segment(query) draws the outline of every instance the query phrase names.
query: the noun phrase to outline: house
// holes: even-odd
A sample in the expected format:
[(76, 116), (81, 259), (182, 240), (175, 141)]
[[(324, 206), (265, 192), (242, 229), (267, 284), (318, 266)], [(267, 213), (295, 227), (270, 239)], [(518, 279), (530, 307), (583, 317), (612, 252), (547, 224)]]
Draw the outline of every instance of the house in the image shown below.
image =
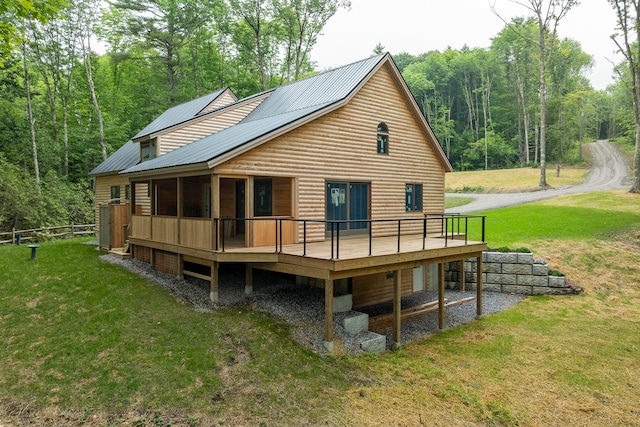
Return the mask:
[[(91, 173), (96, 179), (96, 201), (114, 206), (115, 186), (128, 186), (125, 218), (110, 229), (120, 235), (123, 227), (133, 257), (151, 263), (155, 269), (178, 276), (191, 275), (211, 281), (211, 300), (218, 300), (218, 266), (223, 263), (245, 263), (247, 271), (246, 291), (251, 293), (254, 268), (304, 276), (325, 289), (325, 312), (324, 339), (329, 348), (333, 340), (334, 294), (349, 294), (353, 309), (393, 299), (395, 342), (400, 343), (401, 296), (426, 289), (430, 270), (438, 278), (440, 323), (444, 325), (444, 262), (476, 257), (480, 266), (485, 243), (468, 241), (464, 232), (473, 218), (444, 215), (444, 177), (452, 168), (389, 53), (372, 57), (237, 101), (229, 88), (168, 110)], [(480, 315), (482, 268), (478, 268), (477, 307)]]

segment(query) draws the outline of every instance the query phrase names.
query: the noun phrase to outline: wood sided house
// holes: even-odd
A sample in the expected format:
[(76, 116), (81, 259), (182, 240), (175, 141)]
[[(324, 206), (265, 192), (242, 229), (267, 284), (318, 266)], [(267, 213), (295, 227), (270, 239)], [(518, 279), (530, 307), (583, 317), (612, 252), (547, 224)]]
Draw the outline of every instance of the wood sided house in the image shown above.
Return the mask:
[[(430, 280), (438, 283), (440, 326), (444, 325), (444, 262), (476, 258), (480, 267), (486, 243), (469, 241), (462, 232), (475, 217), (450, 217), (444, 214), (444, 175), (453, 169), (389, 54), (382, 54), (239, 100), (228, 87), (166, 111), (93, 171), (96, 193), (96, 217), (104, 249), (122, 248), (160, 271), (179, 276), (191, 275), (211, 281), (211, 300), (218, 300), (218, 267), (225, 262), (246, 264), (246, 291), (251, 293), (254, 268), (307, 277), (309, 282), (325, 288), (324, 341), (330, 348), (333, 338), (334, 294), (350, 294), (353, 309), (393, 300), (395, 343), (400, 344), (401, 296), (425, 290)], [(477, 269), (477, 313), (481, 314), (482, 267)]]

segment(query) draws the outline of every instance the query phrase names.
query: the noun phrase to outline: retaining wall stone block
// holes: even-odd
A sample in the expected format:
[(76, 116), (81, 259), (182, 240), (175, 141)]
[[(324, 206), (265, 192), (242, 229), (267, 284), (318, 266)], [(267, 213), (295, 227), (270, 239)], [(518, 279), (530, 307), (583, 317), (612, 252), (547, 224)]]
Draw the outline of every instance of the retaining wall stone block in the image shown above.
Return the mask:
[(518, 253), (517, 256), (518, 264), (532, 264), (533, 260), (533, 254), (531, 253)]
[(548, 277), (542, 276), (518, 275), (517, 278), (517, 285), (533, 286), (537, 286), (544, 287), (548, 286)]
[(487, 252), (487, 258), (486, 262), (512, 263), (514, 264), (517, 263), (517, 253), (509, 253), (491, 252)]
[(533, 269), (533, 274), (535, 275), (544, 276), (548, 276), (548, 265), (540, 264), (534, 264), (532, 265)]
[(502, 264), (502, 273), (515, 274), (532, 275), (532, 265), (520, 264)]
[(502, 290), (502, 292), (507, 293), (511, 293), (522, 294), (531, 295), (533, 294), (533, 290), (531, 289), (535, 288), (531, 286), (515, 285), (503, 285)]
[(563, 288), (566, 286), (565, 283), (565, 277), (563, 276), (548, 276), (548, 285), (549, 287), (558, 288)]

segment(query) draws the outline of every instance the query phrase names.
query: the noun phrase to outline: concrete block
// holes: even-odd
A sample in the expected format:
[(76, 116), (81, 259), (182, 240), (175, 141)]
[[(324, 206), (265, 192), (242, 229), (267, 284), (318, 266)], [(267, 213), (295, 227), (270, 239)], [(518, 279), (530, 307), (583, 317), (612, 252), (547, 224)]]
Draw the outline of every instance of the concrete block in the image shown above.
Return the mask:
[(517, 263), (520, 264), (532, 264), (533, 260), (533, 254), (531, 253), (518, 253), (517, 256)]
[(339, 313), (349, 311), (352, 309), (353, 303), (352, 298), (352, 294), (344, 294), (342, 295), (334, 296), (333, 305), (333, 313)]
[(548, 265), (540, 264), (534, 264), (533, 263), (532, 268), (533, 275), (542, 276), (548, 276)]
[(343, 321), (343, 325), (347, 333), (354, 335), (364, 332), (368, 330), (369, 320), (368, 314), (364, 313), (355, 312), (353, 316), (346, 317)]
[(486, 283), (493, 283), (507, 285), (513, 285), (517, 284), (517, 275), (513, 274), (496, 274), (488, 273), (486, 277)]
[(548, 286), (554, 288), (563, 288), (566, 286), (565, 283), (565, 277), (563, 276), (548, 276)]
[(528, 295), (532, 295), (532, 286), (512, 285), (503, 285), (502, 290), (502, 292), (506, 293), (523, 294)]
[(554, 294), (557, 290), (557, 288), (543, 287), (534, 286), (533, 288), (532, 286), (532, 295), (549, 295)]
[(491, 252), (487, 252), (487, 262), (511, 263), (517, 263), (517, 253), (509, 253)]
[(503, 264), (501, 263), (487, 263), (483, 264), (483, 272), (490, 273), (500, 274), (503, 273)]
[(544, 276), (522, 275), (517, 275), (517, 285), (532, 286), (540, 286), (538, 287), (548, 286), (548, 276)]
[(386, 351), (386, 336), (370, 332), (367, 338), (360, 343), (361, 349), (366, 352), (371, 352), (381, 354)]
[[(502, 285), (499, 284), (483, 283), (482, 288), (483, 291), (493, 292), (497, 292), (498, 293), (502, 292)], [(469, 290), (476, 290), (476, 285), (474, 282), (473, 286), (469, 286)]]
[(515, 274), (532, 275), (532, 264), (502, 264), (502, 273)]

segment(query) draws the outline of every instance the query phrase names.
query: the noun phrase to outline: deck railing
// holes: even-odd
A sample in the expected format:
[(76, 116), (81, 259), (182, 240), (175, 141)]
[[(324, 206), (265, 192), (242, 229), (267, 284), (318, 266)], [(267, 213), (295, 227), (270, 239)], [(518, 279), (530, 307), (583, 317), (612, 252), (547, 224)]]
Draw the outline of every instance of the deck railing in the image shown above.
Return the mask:
[[(350, 224), (367, 225), (369, 256), (373, 256), (373, 237), (384, 237), (395, 236), (397, 240), (397, 253), (401, 252), (403, 231), (410, 227), (415, 232), (406, 234), (417, 234), (418, 229), (422, 234), (422, 249), (425, 250), (428, 236), (443, 238), (447, 248), (450, 240), (459, 239), (464, 239), (465, 245), (468, 244), (468, 230), (470, 230), (470, 221), (480, 222), (481, 241), (485, 242), (485, 216), (481, 216), (454, 214), (427, 214), (418, 218), (351, 220), (327, 220), (284, 218), (214, 218), (215, 238), (215, 250), (225, 252), (227, 236), (219, 230), (225, 230), (225, 225), (229, 222), (244, 221), (248, 223), (255, 221), (274, 221), (274, 253), (283, 253), (283, 223), (290, 222), (297, 224), (302, 223), (302, 232), (303, 256), (307, 256), (307, 244), (319, 241), (317, 240), (309, 241), (308, 235), (309, 224), (321, 225), (324, 232), (329, 233), (331, 245), (331, 259), (340, 259), (340, 230)], [(373, 235), (373, 225), (391, 224), (391, 227), (385, 227), (383, 232)], [(429, 225), (439, 231), (429, 233)], [(343, 233), (342, 239), (346, 238)], [(437, 226), (433, 227), (434, 222)]]

